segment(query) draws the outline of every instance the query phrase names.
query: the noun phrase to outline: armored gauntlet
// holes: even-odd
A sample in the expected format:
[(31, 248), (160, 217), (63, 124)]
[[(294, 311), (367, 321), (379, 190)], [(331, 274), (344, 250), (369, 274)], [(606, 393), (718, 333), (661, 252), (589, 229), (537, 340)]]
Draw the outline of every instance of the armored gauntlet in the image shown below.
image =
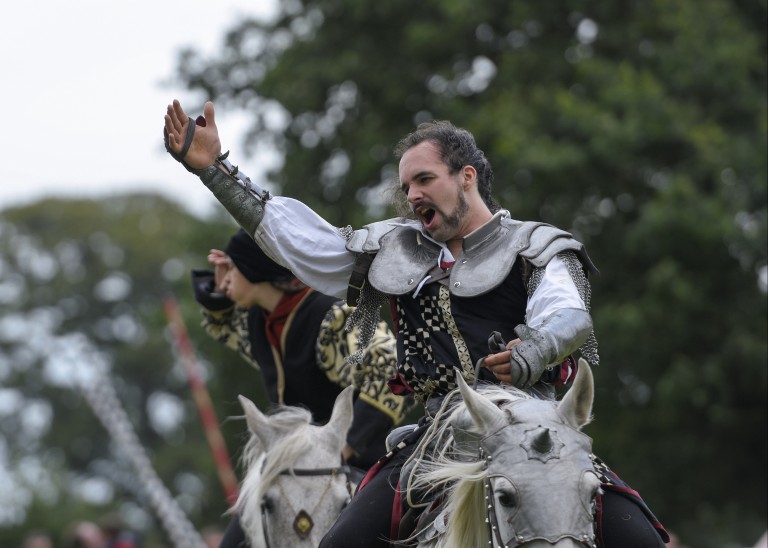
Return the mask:
[(521, 324), (515, 328), (515, 332), (522, 342), (512, 348), (510, 358), (512, 384), (519, 388), (528, 388), (537, 382), (549, 365), (560, 363), (586, 341), (592, 331), (592, 322), (590, 314), (586, 310), (574, 309), (562, 309), (550, 315), (537, 330)]

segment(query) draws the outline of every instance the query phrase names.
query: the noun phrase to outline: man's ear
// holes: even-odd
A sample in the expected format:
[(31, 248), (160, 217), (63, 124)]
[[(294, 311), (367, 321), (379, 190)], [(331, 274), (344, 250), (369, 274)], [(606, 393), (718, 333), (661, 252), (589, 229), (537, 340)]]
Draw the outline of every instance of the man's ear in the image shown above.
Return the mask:
[(473, 166), (469, 165), (465, 165), (462, 169), (463, 187), (465, 191), (477, 184), (477, 171)]

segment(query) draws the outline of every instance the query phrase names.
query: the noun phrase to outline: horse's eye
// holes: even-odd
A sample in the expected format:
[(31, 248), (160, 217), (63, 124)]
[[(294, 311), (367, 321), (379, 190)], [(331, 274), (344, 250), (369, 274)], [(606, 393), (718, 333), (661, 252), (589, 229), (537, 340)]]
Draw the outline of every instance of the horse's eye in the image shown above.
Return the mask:
[(502, 491), (497, 492), (497, 498), (498, 502), (501, 506), (508, 507), (513, 507), (516, 505), (516, 501), (514, 493), (510, 491), (504, 490), (500, 490)]
[(274, 511), (274, 501), (269, 497), (265, 497), (262, 502), (262, 509), (267, 512), (270, 512)]

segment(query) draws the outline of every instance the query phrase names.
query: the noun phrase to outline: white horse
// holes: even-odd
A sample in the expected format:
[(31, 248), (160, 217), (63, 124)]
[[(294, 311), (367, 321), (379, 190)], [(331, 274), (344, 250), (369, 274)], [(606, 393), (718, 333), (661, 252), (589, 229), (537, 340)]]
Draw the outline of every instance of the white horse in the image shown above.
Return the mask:
[(472, 390), (458, 374), (459, 389), (449, 395), (411, 458), (413, 467), (404, 495), (411, 505), (418, 505), (420, 500), (431, 500), (408, 546), (416, 544), (421, 548), (470, 548), (474, 547), (511, 548), (523, 545), (527, 548), (582, 548), (596, 546), (594, 517), (595, 497), (600, 491), (600, 483), (590, 459), (591, 439), (579, 430), (590, 421), (594, 390), (592, 373), (586, 361), (580, 360), (579, 371), (572, 387), (560, 402), (537, 399), (515, 388), (494, 386)]
[(247, 398), (239, 396), (251, 435), (243, 454), (246, 472), (234, 510), (239, 514), (242, 527), (252, 548), (315, 548), (350, 499), (353, 487), (348, 478), (349, 468), (341, 463), (341, 453), (353, 416), (353, 387), (349, 386), (337, 396), (331, 418), (325, 426), (312, 425), (310, 411), (296, 407), (284, 407), (274, 414), (265, 415)]

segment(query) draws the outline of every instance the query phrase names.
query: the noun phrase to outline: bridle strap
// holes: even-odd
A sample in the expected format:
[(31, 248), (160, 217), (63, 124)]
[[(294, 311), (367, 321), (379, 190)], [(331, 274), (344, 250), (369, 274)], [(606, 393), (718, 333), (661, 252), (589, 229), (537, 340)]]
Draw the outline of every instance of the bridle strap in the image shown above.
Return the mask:
[(498, 523), (495, 507), (494, 497), (490, 480), (490, 477), (486, 477), (485, 484), (487, 521), (489, 532), (490, 544), (492, 548), (509, 548), (509, 545), (502, 542), (501, 533)]
[(267, 527), (268, 526), (267, 517), (266, 505), (262, 499), (261, 506), (261, 513), (262, 525), (265, 548), (272, 548), (269, 540), (269, 535)]
[[(495, 501), (491, 483), (490, 476), (486, 475), (484, 482), (484, 490), (486, 513), (486, 522), (488, 525), (489, 541), (491, 548), (509, 548), (503, 543), (495, 509)], [(487, 471), (489, 461), (491, 457), (486, 454), (484, 447), (480, 446), (479, 457), (485, 461), (485, 467)]]
[[(334, 476), (342, 474), (347, 475), (347, 487), (351, 495), (351, 489), (349, 483), (349, 477), (351, 470), (348, 465), (344, 464), (337, 467), (331, 467), (311, 469), (287, 469), (280, 472), (280, 475), (290, 475), (307, 477), (316, 476)], [(269, 537), (266, 506), (264, 500), (261, 501), (261, 515), (264, 540), (266, 548), (271, 548)], [(265, 460), (262, 467), (266, 464)]]
[(341, 474), (349, 475), (351, 471), (349, 465), (342, 465), (342, 466), (330, 468), (304, 469), (286, 469), (279, 474), (283, 475), (310, 476), (332, 475)]

